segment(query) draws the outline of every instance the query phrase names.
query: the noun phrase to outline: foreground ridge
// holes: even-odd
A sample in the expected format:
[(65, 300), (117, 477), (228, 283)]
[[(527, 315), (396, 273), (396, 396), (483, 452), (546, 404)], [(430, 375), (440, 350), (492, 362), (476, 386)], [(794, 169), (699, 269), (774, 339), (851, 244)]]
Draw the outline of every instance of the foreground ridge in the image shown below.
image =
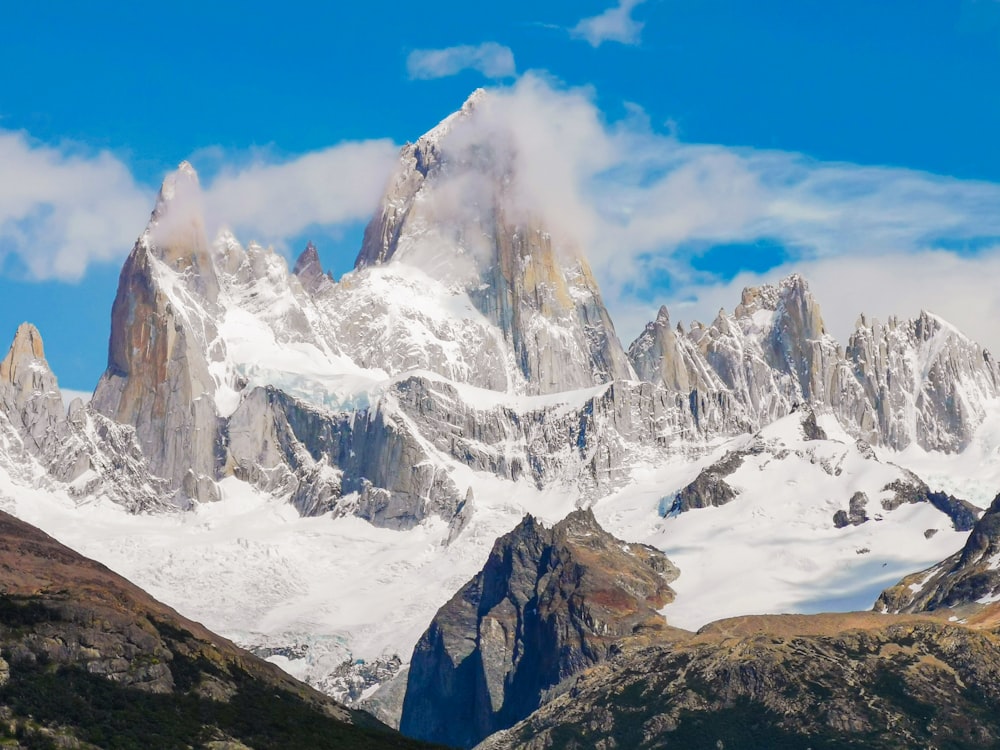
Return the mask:
[(820, 749), (925, 747), (977, 748), (994, 746), (1000, 739), (1000, 697), (996, 677), (1000, 672), (1000, 641), (994, 633), (966, 628), (927, 617), (851, 613), (838, 615), (747, 617), (713, 623), (686, 640), (627, 653), (582, 675), (572, 687), (519, 724), (482, 742), (480, 750), (563, 748), (570, 750), (606, 746), (637, 748), (674, 747), (687, 749), (808, 747)]
[(156, 736), (159, 747), (180, 747), (242, 741), (239, 747), (418, 748), (426, 745), (405, 740), (367, 715), (342, 706), (177, 613), (101, 565), (76, 554), (38, 530), (0, 511), (0, 558), (4, 572), (0, 579), (0, 705), (4, 715), (0, 736), (28, 741), (30, 746), (88, 747), (132, 745)]

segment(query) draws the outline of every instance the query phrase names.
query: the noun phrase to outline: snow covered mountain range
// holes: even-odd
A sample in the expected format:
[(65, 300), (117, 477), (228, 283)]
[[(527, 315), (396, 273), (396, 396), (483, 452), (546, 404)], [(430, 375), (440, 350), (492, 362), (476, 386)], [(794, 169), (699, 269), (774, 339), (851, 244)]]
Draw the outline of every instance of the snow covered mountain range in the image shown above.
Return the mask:
[(956, 552), (1000, 485), (1000, 371), (989, 353), (932, 313), (880, 323), (862, 318), (845, 346), (826, 334), (819, 305), (800, 276), (745, 290), (737, 305), (706, 325), (674, 328), (665, 307), (630, 346), (620, 342), (582, 248), (525, 200), (516, 137), (481, 125), (498, 102), (479, 91), (456, 113), (404, 150), (352, 270), (338, 281), (324, 273), (311, 245), (292, 267), (272, 249), (206, 233), (196, 172), (186, 162), (165, 180), (148, 226), (124, 263), (114, 304), (108, 366), (89, 402), (64, 405), (35, 328), (23, 325), (0, 366), (0, 507), (39, 526), (70, 546), (107, 564), (170, 605), (343, 699), (366, 700), (388, 720), (399, 719), (401, 678), (414, 646), (435, 612), (481, 568), (497, 538), (518, 525), (526, 511), (551, 524), (584, 507), (613, 535), (664, 550), (680, 570), (675, 600), (661, 610), (671, 625), (693, 628), (724, 615), (870, 608), (883, 588)]

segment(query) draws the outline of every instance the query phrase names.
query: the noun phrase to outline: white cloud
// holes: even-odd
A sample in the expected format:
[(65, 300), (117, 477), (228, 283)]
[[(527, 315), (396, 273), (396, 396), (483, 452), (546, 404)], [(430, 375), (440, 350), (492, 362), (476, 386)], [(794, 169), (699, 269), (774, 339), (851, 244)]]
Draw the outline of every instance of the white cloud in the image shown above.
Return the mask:
[[(29, 279), (78, 280), (93, 262), (119, 262), (129, 251), (147, 221), (154, 204), (156, 189), (137, 183), (126, 164), (108, 152), (88, 152), (76, 146), (55, 147), (36, 143), (22, 133), (0, 131), (0, 267), (24, 268)], [(331, 228), (369, 219), (397, 157), (398, 147), (387, 139), (345, 143), (280, 162), (260, 154), (239, 168), (223, 166), (215, 178), (201, 191), (210, 234), (224, 223), (246, 238), (282, 246), (285, 239), (315, 226)]]
[(137, 184), (126, 165), (109, 152), (85, 152), (74, 146), (53, 147), (36, 143), (20, 132), (0, 131), (0, 267), (15, 256), (27, 271), (28, 276), (36, 279), (57, 278), (71, 280), (80, 278), (90, 263), (121, 257), (131, 246), (144, 225), (152, 206), (153, 191)]
[(207, 225), (210, 232), (224, 224), (233, 229), (240, 237), (281, 246), (286, 238), (299, 234), (314, 225), (330, 227), (370, 219), (398, 157), (398, 146), (385, 139), (359, 142), (349, 142), (306, 154), (287, 161), (275, 162), (262, 155), (240, 168), (224, 168), (203, 190), (207, 216)]
[(584, 39), (594, 47), (600, 46), (603, 42), (612, 41), (631, 45), (638, 44), (644, 24), (632, 18), (632, 10), (646, 0), (619, 0), (618, 4), (595, 16), (581, 19), (571, 31), (574, 36)]
[[(583, 247), (597, 275), (621, 336), (627, 339), (637, 334), (662, 301), (670, 305), (673, 319), (712, 319), (719, 307), (734, 308), (742, 285), (799, 270), (809, 277), (831, 329), (843, 337), (860, 313), (914, 315), (921, 305), (949, 319), (996, 349), (1000, 331), (991, 335), (987, 324), (1000, 310), (1000, 289), (987, 282), (1000, 268), (996, 252), (981, 249), (1000, 237), (1000, 184), (953, 179), (905, 169), (817, 161), (796, 153), (685, 143), (650, 130), (647, 119), (633, 109), (626, 120), (609, 124), (594, 104), (590, 90), (564, 88), (529, 73), (511, 86), (493, 90), (469, 121), (470, 131), (453, 137), (507, 144), (516, 155), (513, 189), (523, 208), (544, 218), (555, 240)], [(748, 253), (761, 239), (784, 247), (788, 262), (761, 277), (742, 275), (728, 283), (729, 274), (695, 270), (696, 253), (717, 244), (746, 244)], [(965, 246), (961, 254), (946, 249)]]
[(440, 49), (421, 49), (412, 51), (407, 58), (407, 70), (411, 79), (433, 79), (451, 76), (468, 69), (476, 70), (489, 79), (500, 79), (516, 76), (516, 68), (513, 52), (507, 47), (494, 42), (487, 42), (477, 45), (463, 45)]
[[(940, 314), (999, 353), (1000, 279), (1000, 184), (953, 179), (905, 169), (817, 161), (795, 153), (685, 143), (652, 130), (642, 112), (632, 106), (626, 120), (608, 123), (588, 89), (567, 89), (535, 74), (526, 74), (511, 85), (493, 90), (469, 121), (472, 130), (454, 137), (484, 139), (516, 156), (513, 187), (519, 208), (544, 219), (557, 242), (582, 248), (591, 261), (620, 334), (626, 340), (637, 334), (662, 302), (669, 305), (673, 320), (711, 320), (720, 306), (732, 310), (742, 287), (799, 270), (809, 279), (831, 331), (843, 341), (859, 314), (913, 316), (922, 306)], [(20, 133), (0, 132), (0, 257), (16, 255), (34, 278), (78, 279), (90, 263), (123, 259), (149, 216), (155, 191), (136, 182), (125, 163), (108, 153), (39, 145)], [(203, 188), (210, 232), (226, 221), (245, 242), (252, 239), (278, 245), (314, 226), (334, 229), (368, 219), (398, 158), (395, 144), (383, 140), (345, 143), (283, 161), (261, 152), (238, 160), (241, 166), (223, 166)], [(718, 243), (752, 246), (761, 239), (783, 246), (786, 257), (779, 267), (760, 275), (696, 269), (696, 254)], [(457, 190), (457, 203), (468, 202), (469, 185)], [(232, 154), (216, 153), (217, 162), (234, 164)]]
[[(995, 323), (1000, 317), (1000, 300), (996, 280), (1000, 275), (1000, 244), (971, 256), (960, 256), (950, 251), (930, 249), (907, 253), (838, 256), (782, 265), (762, 274), (743, 273), (725, 283), (694, 285), (672, 299), (666, 299), (673, 321), (712, 320), (720, 307), (732, 311), (744, 287), (773, 282), (792, 272), (803, 273), (821, 307), (827, 330), (842, 343), (846, 343), (861, 313), (884, 322), (891, 317), (914, 318), (922, 309), (940, 315), (996, 354), (1000, 354), (1000, 330)], [(655, 307), (632, 304), (628, 309), (630, 323), (637, 332)]]

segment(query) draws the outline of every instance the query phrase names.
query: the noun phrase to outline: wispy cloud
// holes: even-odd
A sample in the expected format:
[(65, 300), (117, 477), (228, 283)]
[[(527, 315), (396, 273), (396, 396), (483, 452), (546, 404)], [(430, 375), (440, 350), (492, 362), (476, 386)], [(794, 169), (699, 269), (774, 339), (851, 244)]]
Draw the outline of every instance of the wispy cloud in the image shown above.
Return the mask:
[(283, 161), (275, 161), (262, 154), (238, 168), (224, 168), (203, 190), (210, 232), (224, 223), (243, 238), (280, 246), (286, 238), (299, 234), (314, 225), (330, 227), (369, 219), (375, 209), (390, 173), (398, 158), (398, 145), (384, 139), (358, 142), (348, 142)]
[[(556, 241), (583, 248), (592, 263), (622, 337), (633, 336), (664, 302), (676, 320), (710, 320), (721, 305), (732, 309), (742, 287), (798, 270), (809, 278), (831, 330), (843, 338), (860, 313), (913, 315), (922, 306), (938, 312), (995, 350), (1000, 350), (1000, 330), (993, 324), (1000, 316), (1000, 184), (954, 179), (906, 169), (818, 161), (798, 153), (687, 143), (653, 130), (640, 110), (632, 106), (626, 119), (609, 123), (588, 89), (569, 89), (531, 73), (507, 86), (492, 90), (454, 137), (487, 140), (511, 149), (517, 160), (513, 190), (521, 208), (544, 218)], [(0, 268), (13, 256), (35, 278), (78, 279), (90, 263), (121, 260), (150, 215), (155, 189), (137, 182), (125, 163), (110, 153), (38, 144), (23, 134), (0, 130)], [(278, 245), (310, 228), (347, 226), (368, 219), (398, 158), (395, 144), (383, 140), (345, 143), (289, 159), (277, 159), (265, 152), (238, 156), (213, 153), (219, 167), (203, 189), (210, 231), (224, 221), (245, 241), (253, 239)], [(714, 272), (697, 254), (719, 244), (745, 245), (748, 254), (760, 240), (783, 247), (780, 266), (760, 274)], [(460, 205), (469, 203), (468, 183), (455, 190)], [(744, 268), (764, 267), (748, 261)]]
[(516, 76), (516, 69), (514, 55), (510, 48), (494, 42), (486, 42), (478, 45), (462, 45), (439, 49), (420, 49), (412, 51), (407, 58), (407, 68), (410, 78), (424, 80), (453, 76), (465, 70), (475, 70), (490, 79), (501, 79)]
[[(79, 280), (92, 263), (120, 261), (129, 251), (151, 213), (156, 187), (140, 184), (123, 161), (107, 151), (93, 152), (78, 145), (54, 146), (37, 143), (21, 132), (0, 132), (0, 268), (33, 279)], [(387, 139), (345, 143), (280, 161), (260, 151), (249, 159), (244, 155), (230, 155), (228, 163), (239, 162), (240, 167), (229, 166), (224, 152), (214, 153), (218, 173), (200, 192), (211, 233), (225, 223), (245, 239), (282, 245), (285, 239), (313, 227), (333, 228), (368, 219), (375, 207), (398, 155), (398, 147)]]
[(618, 4), (595, 16), (581, 19), (571, 31), (574, 36), (584, 39), (594, 47), (600, 46), (603, 42), (612, 41), (630, 45), (638, 44), (644, 24), (632, 17), (632, 10), (646, 0), (619, 0)]
[[(847, 330), (860, 312), (895, 311), (902, 315), (914, 312), (915, 296), (890, 281), (893, 268), (905, 264), (908, 288), (927, 291), (923, 305), (972, 330), (986, 330), (959, 291), (965, 280), (991, 310), (1000, 306), (1000, 295), (981, 280), (995, 277), (989, 247), (1000, 235), (1000, 184), (942, 177), (912, 170), (813, 160), (799, 153), (686, 143), (651, 130), (646, 117), (633, 108), (628, 119), (610, 124), (595, 105), (589, 90), (566, 89), (530, 73), (511, 86), (493, 91), (468, 124), (495, 142), (502, 133), (517, 154), (517, 190), (524, 205), (545, 218), (555, 237), (585, 247), (623, 337), (632, 336), (664, 301), (684, 320), (713, 318), (720, 305), (734, 307), (741, 283), (801, 270), (865, 293), (831, 292), (825, 281), (814, 282), (822, 305), (825, 292), (838, 299), (824, 306), (832, 330)], [(717, 244), (746, 244), (748, 254), (761, 239), (784, 247), (787, 263), (763, 275), (732, 276), (698, 269), (697, 254)], [(947, 268), (952, 296), (948, 305), (936, 304), (935, 281)], [(837, 268), (857, 270), (878, 282), (859, 282)]]
[(129, 248), (148, 217), (154, 191), (137, 183), (126, 165), (111, 153), (87, 151), (78, 145), (50, 146), (35, 142), (22, 132), (0, 131), (0, 267), (13, 267), (33, 278), (77, 279), (81, 277), (90, 263), (120, 257), (123, 249)]

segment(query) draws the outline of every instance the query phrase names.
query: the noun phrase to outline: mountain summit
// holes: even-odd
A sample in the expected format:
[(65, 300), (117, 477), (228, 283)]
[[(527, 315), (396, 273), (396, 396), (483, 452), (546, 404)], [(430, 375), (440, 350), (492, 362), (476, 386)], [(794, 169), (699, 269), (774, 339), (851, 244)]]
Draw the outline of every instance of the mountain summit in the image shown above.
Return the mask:
[(356, 265), (359, 269), (392, 262), (413, 264), (447, 285), (462, 290), (489, 321), (498, 327), (531, 391), (548, 394), (634, 376), (588, 264), (575, 241), (550, 229), (550, 222), (524, 200), (521, 183), (524, 154), (518, 150), (516, 135), (501, 117), (490, 117), (493, 109), (504, 106), (503, 99), (481, 91), (474, 93), (459, 112), (401, 151), (399, 163), (376, 214), (368, 226)]
[(91, 404), (98, 412), (120, 423), (131, 424), (154, 473), (182, 489), (188, 499), (206, 500), (218, 497), (213, 484), (222, 455), (214, 398), (216, 387), (208, 365), (223, 358), (217, 327), (219, 284), (202, 220), (197, 175), (186, 161), (164, 181), (147, 228), (135, 244), (122, 269), (113, 308), (107, 370), (97, 385)]

